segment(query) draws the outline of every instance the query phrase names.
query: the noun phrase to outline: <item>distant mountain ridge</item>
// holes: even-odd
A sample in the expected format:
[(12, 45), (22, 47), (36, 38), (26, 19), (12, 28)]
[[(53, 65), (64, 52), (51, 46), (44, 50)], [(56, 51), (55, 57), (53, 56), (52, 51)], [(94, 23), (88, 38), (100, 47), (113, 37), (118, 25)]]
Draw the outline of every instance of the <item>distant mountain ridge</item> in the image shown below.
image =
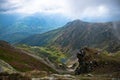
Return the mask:
[(56, 28), (60, 27), (65, 24), (65, 23), (69, 21), (69, 19), (64, 17), (65, 16), (60, 16), (59, 20), (57, 15), (53, 16), (54, 15), (42, 15), (34, 14), (30, 16), (23, 16), (25, 17), (18, 15), (9, 15), (5, 14), (1, 15), (0, 13), (0, 40), (4, 40), (13, 44), (14, 43), (18, 42), (23, 39), (29, 36), (36, 34), (40, 34), (46, 32), (50, 30), (52, 30)]
[(55, 46), (62, 50), (63, 51), (67, 52), (82, 48), (83, 47), (87, 46), (90, 47), (99, 48), (107, 50), (111, 52), (114, 52), (120, 50), (120, 42), (119, 38), (120, 30), (120, 23), (118, 22), (99, 23), (91, 23), (83, 22), (79, 20), (75, 20), (75, 21), (67, 23), (66, 25), (61, 28), (54, 30), (50, 31), (46, 33), (34, 35), (23, 40), (18, 43), (21, 44), (25, 44), (35, 46)]

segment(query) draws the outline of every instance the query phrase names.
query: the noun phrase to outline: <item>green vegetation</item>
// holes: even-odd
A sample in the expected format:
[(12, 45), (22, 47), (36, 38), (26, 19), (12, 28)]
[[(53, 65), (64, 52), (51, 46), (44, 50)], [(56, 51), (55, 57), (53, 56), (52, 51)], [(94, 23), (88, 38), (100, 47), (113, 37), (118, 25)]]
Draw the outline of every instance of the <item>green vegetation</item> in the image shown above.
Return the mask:
[(29, 46), (24, 44), (22, 45), (18, 45), (17, 47), (26, 51), (32, 54), (34, 54), (42, 58), (47, 58), (51, 61), (53, 62), (62, 63), (66, 62), (67, 58), (65, 53), (62, 53), (62, 52), (58, 50), (53, 47), (49, 48), (45, 47), (33, 46)]
[[(117, 75), (118, 77), (118, 72), (120, 74), (119, 67), (120, 69), (120, 52), (113, 53), (109, 53), (106, 51), (105, 51), (101, 52), (101, 54), (95, 59), (98, 61), (98, 65), (99, 65), (95, 70), (94, 72), (98, 74), (108, 74)], [(119, 75), (119, 76), (120, 76), (120, 75)]]
[[(73, 50), (79, 49), (83, 47), (87, 46), (95, 48), (98, 48), (106, 50), (110, 52), (115, 52), (120, 50), (120, 41), (116, 35), (116, 31), (114, 31), (113, 23), (109, 22), (111, 23), (89, 23), (83, 22), (79, 20), (74, 20), (76, 21), (70, 22), (63, 27), (59, 28), (55, 30), (50, 31), (42, 34), (37, 34), (29, 37), (17, 43), (20, 44), (25, 44), (33, 46), (55, 46), (62, 50), (62, 51), (67, 53), (70, 52), (75, 51)], [(117, 28), (119, 32), (120, 30), (119, 25), (117, 25), (116, 28)]]
[(8, 63), (9, 64), (15, 69), (22, 72), (30, 71), (36, 69), (37, 70), (44, 71), (53, 72), (57, 72), (54, 70), (43, 62), (33, 57), (28, 55), (28, 54), (25, 53), (20, 50), (10, 46), (11, 45), (6, 45), (8, 44), (4, 42), (3, 44), (1, 41), (0, 48), (0, 59)]

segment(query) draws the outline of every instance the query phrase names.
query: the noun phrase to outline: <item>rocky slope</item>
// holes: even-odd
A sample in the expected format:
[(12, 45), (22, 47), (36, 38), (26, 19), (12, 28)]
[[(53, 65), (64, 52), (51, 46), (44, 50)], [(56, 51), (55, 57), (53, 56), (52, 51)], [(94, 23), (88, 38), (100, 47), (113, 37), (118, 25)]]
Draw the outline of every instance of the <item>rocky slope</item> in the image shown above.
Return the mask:
[(119, 50), (120, 50), (120, 35), (119, 37), (120, 31), (120, 23), (118, 22), (101, 23), (91, 23), (83, 22), (79, 20), (75, 20), (75, 21), (67, 23), (64, 27), (51, 31), (48, 32), (43, 34), (39, 34), (31, 36), (19, 42), (19, 44), (25, 44), (35, 46), (54, 46), (60, 49), (61, 51), (68, 52), (75, 51), (73, 50), (79, 49), (86, 46), (91, 47), (104, 49), (110, 52), (115, 52)]
[(0, 60), (0, 72), (7, 72), (11, 73), (16, 71), (17, 70), (13, 69), (13, 67), (9, 65), (9, 64), (2, 60)]

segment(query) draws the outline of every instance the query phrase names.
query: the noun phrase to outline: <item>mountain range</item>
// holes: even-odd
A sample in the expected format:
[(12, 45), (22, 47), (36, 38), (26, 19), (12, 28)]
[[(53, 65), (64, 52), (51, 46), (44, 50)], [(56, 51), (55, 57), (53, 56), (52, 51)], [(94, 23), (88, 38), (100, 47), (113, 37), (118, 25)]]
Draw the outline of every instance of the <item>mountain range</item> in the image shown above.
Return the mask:
[[(64, 17), (65, 16), (59, 16), (59, 17), (58, 19), (58, 15), (40, 15), (36, 14), (29, 16), (18, 15), (4, 14), (0, 14), (0, 39), (3, 40), (8, 41), (6, 42), (14, 43), (18, 42), (23, 39), (29, 36), (36, 34), (40, 34), (46, 32), (50, 30), (52, 30), (56, 28), (60, 27), (65, 24), (65, 23), (69, 21), (69, 19)], [(47, 16), (47, 20), (46, 18)]]
[[(6, 38), (4, 35), (4, 37), (6, 41), (0, 40), (0, 72), (13, 72), (11, 73), (18, 72), (25, 72), (22, 74), (29, 74), (25, 76), (31, 75), (34, 76), (39, 76), (38, 71), (43, 75), (41, 72), (45, 73), (45, 77), (47, 73), (48, 74), (53, 77), (54, 73), (65, 74), (73, 74), (75, 69), (79, 66), (78, 65), (76, 56), (78, 49), (80, 50), (81, 48), (86, 49), (85, 54), (86, 54), (86, 58), (90, 59), (89, 63), (94, 61), (95, 60), (96, 60), (96, 64), (99, 64), (94, 68), (93, 72), (95, 75), (98, 74), (107, 74), (119, 77), (120, 57), (119, 58), (120, 48), (120, 23), (118, 22), (98, 23), (92, 23), (84, 22), (80, 20), (75, 20), (66, 24), (65, 26), (50, 31), (39, 33), (39, 26), (38, 29), (38, 34), (37, 31), (37, 26), (36, 28), (31, 26), (32, 24), (38, 26), (36, 25), (40, 23), (38, 22), (34, 23), (30, 23), (29, 18), (28, 21), (30, 27), (20, 28), (21, 23), (17, 25), (20, 27), (15, 26), (13, 30), (7, 27), (6, 31), (7, 30), (8, 32)], [(23, 23), (27, 24), (27, 22), (23, 20)], [(12, 45), (7, 42), (5, 42), (8, 41), (12, 43)], [(28, 71), (32, 71), (31, 73)], [(4, 34), (0, 34), (1, 35), (3, 35)], [(89, 64), (88, 67), (90, 67)], [(57, 74), (56, 74), (54, 75), (59, 75)]]
[(83, 47), (89, 47), (98, 48), (109, 51), (110, 52), (115, 52), (119, 50), (120, 50), (120, 31), (120, 23), (118, 22), (99, 23), (92, 23), (84, 22), (79, 20), (75, 20), (75, 21), (70, 22), (65, 25), (62, 27), (55, 30), (50, 31), (42, 34), (39, 34), (33, 35), (19, 42), (18, 44), (25, 44), (35, 46), (46, 46), (50, 47), (53, 46), (59, 49), (64, 52), (70, 52), (79, 49)]

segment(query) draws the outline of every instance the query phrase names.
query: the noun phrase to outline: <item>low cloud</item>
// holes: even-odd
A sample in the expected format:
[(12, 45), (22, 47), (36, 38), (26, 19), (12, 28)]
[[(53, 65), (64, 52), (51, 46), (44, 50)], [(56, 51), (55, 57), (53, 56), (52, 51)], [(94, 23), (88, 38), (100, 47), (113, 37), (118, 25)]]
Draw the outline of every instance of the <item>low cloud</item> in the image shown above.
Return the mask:
[(105, 21), (120, 20), (119, 15), (120, 17), (120, 0), (1, 0), (0, 3), (0, 14), (13, 14), (11, 13), (25, 14), (30, 15), (35, 13), (48, 14), (54, 14), (58, 13), (71, 18), (74, 19), (80, 19), (86, 21), (93, 21), (93, 22), (97, 20), (98, 21)]
[(70, 3), (71, 11), (71, 15), (73, 15), (73, 18), (78, 18), (85, 21), (94, 21), (92, 22), (97, 21), (109, 21), (116, 20), (120, 20), (119, 15), (120, 17), (120, 0), (70, 0), (69, 5)]
[(6, 0), (5, 2), (1, 3), (0, 4), (1, 5), (0, 8), (0, 13), (20, 13), (27, 14), (31, 14), (39, 12), (40, 13), (49, 13), (47, 14), (52, 13), (61, 13), (65, 11), (64, 8), (65, 10), (65, 5), (66, 5), (64, 0), (51, 0), (53, 1), (49, 0)]

